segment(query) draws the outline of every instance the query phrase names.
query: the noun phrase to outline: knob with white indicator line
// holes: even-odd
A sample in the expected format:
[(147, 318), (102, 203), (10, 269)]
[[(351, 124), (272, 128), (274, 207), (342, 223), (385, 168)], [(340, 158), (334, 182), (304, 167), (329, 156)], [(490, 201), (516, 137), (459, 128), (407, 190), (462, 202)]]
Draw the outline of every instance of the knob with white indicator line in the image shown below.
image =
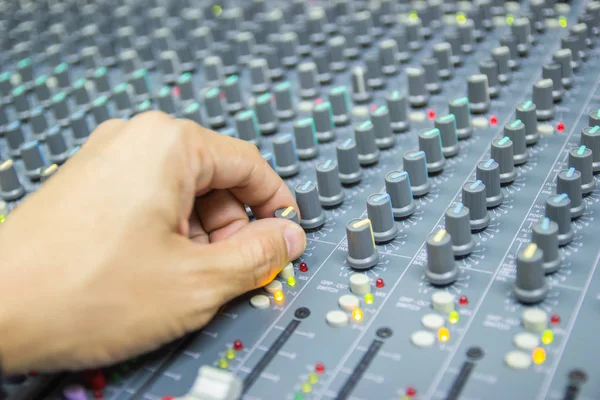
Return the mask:
[(447, 158), (455, 156), (459, 153), (458, 139), (455, 116), (452, 114), (446, 114), (435, 119), (435, 127), (439, 130), (441, 139), (443, 156)]
[(23, 161), (25, 165), (25, 172), (26, 176), (33, 180), (39, 180), (41, 172), (46, 165), (47, 165), (45, 157), (37, 140), (33, 140), (28, 142), (23, 143), (20, 147), (21, 156)]
[(504, 124), (504, 136), (509, 138), (513, 143), (513, 161), (515, 165), (521, 165), (527, 162), (529, 158), (529, 154), (526, 145), (526, 139), (525, 126), (520, 119), (509, 123)]
[(306, 182), (295, 187), (295, 192), (297, 204), (298, 204), (301, 217), (300, 224), (305, 230), (310, 230), (320, 228), (325, 222), (325, 215), (320, 203), (317, 187), (311, 180)]
[(430, 235), (427, 239), (426, 245), (427, 251), (427, 268), (425, 273), (427, 278), (432, 285), (439, 286), (449, 285), (457, 280), (459, 271), (455, 262), (451, 238), (445, 229), (441, 229)]
[(416, 68), (410, 67), (406, 69), (406, 73), (408, 81), (408, 98), (411, 106), (417, 108), (426, 106), (429, 100), (429, 95), (425, 88), (425, 73), (424, 69), (420, 67)]
[(574, 236), (574, 233), (571, 222), (571, 201), (566, 193), (549, 196), (546, 202), (545, 213), (546, 217), (558, 224), (558, 237), (559, 245), (563, 246), (571, 242)]
[(592, 151), (592, 169), (594, 174), (600, 173), (600, 125), (591, 125), (583, 128), (581, 135), (580, 141), (580, 145), (584, 145)]
[(317, 137), (316, 135), (314, 122), (312, 118), (305, 118), (294, 122), (293, 126), (294, 138), (295, 136), (296, 149), (299, 159), (306, 160), (314, 158), (318, 156), (319, 152)]
[(379, 244), (388, 242), (394, 239), (398, 234), (398, 228), (394, 221), (394, 216), (392, 211), (392, 207), (390, 195), (387, 193), (377, 193), (370, 195), (367, 199), (367, 211), (368, 217), (371, 222), (375, 242)]
[(336, 135), (335, 134), (333, 116), (332, 107), (330, 102), (324, 102), (314, 106), (312, 110), (312, 117), (315, 124), (316, 135), (319, 142), (320, 143), (328, 142), (334, 139)]
[(525, 135), (527, 147), (536, 144), (539, 140), (540, 135), (537, 126), (537, 122), (536, 105), (531, 101), (529, 100), (517, 105), (516, 110), (516, 119), (521, 121), (525, 126)]
[(445, 213), (445, 228), (451, 237), (453, 253), (457, 257), (463, 257), (471, 253), (474, 247), (474, 241), (471, 234), (470, 217), (470, 212), (468, 208), (463, 205), (463, 203), (460, 203), (455, 206), (452, 206), (447, 209)]
[(414, 197), (420, 197), (426, 195), (429, 191), (431, 187), (431, 183), (428, 179), (427, 162), (425, 153), (422, 151), (408, 151), (403, 156), (403, 168), (407, 173), (410, 179), (409, 181), (411, 186), (412, 193)]
[(261, 133), (266, 135), (275, 133), (278, 128), (278, 122), (275, 116), (275, 111), (272, 99), (270, 93), (265, 93), (258, 97), (254, 105), (254, 111), (257, 118), (259, 129)]
[(317, 182), (319, 194), (319, 199), (322, 205), (326, 207), (332, 207), (337, 206), (343, 202), (345, 196), (341, 185), (337, 163), (332, 160), (327, 160), (327, 161), (317, 164), (316, 169)]
[(504, 137), (501, 139), (493, 139), (491, 147), (491, 157), (498, 163), (500, 172), (500, 181), (502, 185), (507, 185), (512, 183), (515, 179), (517, 174), (514, 165), (513, 148), (513, 144), (509, 137)]
[(462, 201), (465, 206), (469, 208), (470, 212), (470, 218), (471, 230), (474, 232), (480, 231), (484, 229), (489, 225), (490, 219), (489, 213), (487, 209), (486, 188), (481, 180), (471, 181), (464, 184), (462, 188)]
[(468, 97), (462, 97), (449, 101), (449, 112), (455, 116), (456, 125), (457, 131), (457, 135), (459, 140), (463, 140), (471, 137), (473, 128), (472, 129), (470, 106)]
[(275, 113), (278, 119), (282, 120), (286, 120), (294, 118), (296, 114), (294, 107), (293, 96), (290, 83), (286, 81), (287, 82), (281, 82), (274, 86), (273, 90), (275, 101)]
[(17, 174), (13, 161), (9, 159), (0, 164), (0, 197), (6, 201), (12, 201), (21, 198), (25, 193), (25, 189), (20, 181), (19, 177)]
[(543, 252), (543, 265), (545, 274), (549, 274), (557, 271), (560, 266), (560, 261), (558, 234), (558, 225), (547, 217), (535, 223), (532, 228), (532, 242), (536, 244)]
[(235, 116), (235, 121), (237, 134), (238, 138), (249, 142), (259, 147), (260, 145), (260, 132), (258, 128), (258, 123), (254, 111), (250, 110), (246, 110), (238, 113)]
[(407, 218), (414, 213), (416, 206), (413, 197), (409, 175), (406, 171), (391, 171), (385, 175), (385, 187), (386, 191), (390, 196), (392, 211), (394, 218), (401, 219)]
[(336, 152), (339, 169), (339, 174), (341, 182), (348, 185), (358, 183), (362, 178), (362, 170), (359, 162), (357, 145), (354, 139), (349, 138), (336, 146)]
[(580, 147), (573, 148), (569, 151), (568, 162), (568, 167), (573, 167), (581, 173), (582, 186), (581, 188), (584, 196), (589, 195), (594, 189), (596, 185), (596, 181), (593, 175), (593, 159), (592, 150), (583, 145), (579, 146)]
[(581, 173), (572, 167), (567, 170), (560, 171), (557, 175), (556, 189), (557, 193), (566, 193), (571, 201), (571, 205), (570, 209), (571, 213), (571, 218), (575, 219), (581, 216), (585, 210), (585, 202), (583, 201), (582, 188), (581, 181), (582, 183)]
[(331, 104), (333, 113), (333, 119), (336, 126), (341, 126), (346, 125), (350, 122), (350, 118), (349, 114), (351, 106), (349, 97), (348, 92), (345, 86), (338, 86), (329, 90), (328, 95), (329, 100)]
[(481, 74), (476, 74), (468, 76), (467, 84), (468, 100), (469, 100), (471, 112), (475, 114), (480, 114), (485, 113), (488, 111), (490, 103), (490, 98), (487, 75)]
[(386, 101), (387, 106), (389, 113), (391, 123), (391, 127), (394, 132), (405, 132), (410, 127), (410, 123), (408, 119), (407, 112), (407, 100), (405, 95), (401, 95), (399, 91), (394, 90), (387, 96)]
[(352, 91), (352, 99), (357, 103), (364, 103), (370, 101), (372, 97), (371, 93), (368, 91), (368, 87), (366, 81), (366, 72), (361, 66), (357, 66), (352, 69), (351, 73)]
[(504, 198), (504, 195), (501, 190), (500, 173), (499, 164), (494, 159), (490, 159), (479, 163), (478, 162), (476, 172), (476, 179), (480, 180), (484, 183), (486, 190), (486, 202), (488, 208), (492, 208), (501, 204)]
[(543, 252), (535, 243), (531, 243), (520, 250), (517, 255), (517, 273), (513, 288), (515, 296), (520, 302), (527, 304), (533, 304), (542, 301), (546, 296), (549, 290), (548, 282), (546, 282), (543, 264)]
[(348, 245), (348, 249), (347, 260), (351, 267), (355, 269), (362, 270), (373, 267), (377, 263), (379, 256), (375, 243), (371, 222), (369, 219), (353, 219), (347, 223), (346, 230)]
[(296, 147), (293, 136), (290, 134), (286, 134), (276, 137), (273, 141), (273, 149), (274, 151), (276, 168), (279, 175), (284, 178), (290, 177), (296, 175), (299, 171), (300, 168), (298, 158), (296, 151)]
[(554, 102), (552, 95), (553, 83), (551, 79), (543, 79), (535, 82), (533, 89), (533, 101), (536, 106), (537, 119), (540, 121), (545, 121), (553, 118), (555, 113)]
[(392, 133), (390, 117), (388, 109), (386, 106), (381, 106), (371, 113), (371, 120), (374, 128), (375, 140), (377, 147), (381, 149), (385, 149), (393, 147), (395, 143), (395, 137), (393, 133)]
[(433, 174), (441, 172), (445, 165), (445, 158), (442, 149), (442, 143), (439, 129), (435, 128), (430, 129), (425, 129), (420, 132), (418, 136), (419, 148), (426, 154), (427, 169), (429, 174)]
[(379, 161), (380, 151), (376, 144), (374, 129), (373, 125), (371, 121), (366, 121), (355, 127), (354, 132), (357, 145), (358, 155), (359, 161), (362, 166), (366, 166), (374, 164)]

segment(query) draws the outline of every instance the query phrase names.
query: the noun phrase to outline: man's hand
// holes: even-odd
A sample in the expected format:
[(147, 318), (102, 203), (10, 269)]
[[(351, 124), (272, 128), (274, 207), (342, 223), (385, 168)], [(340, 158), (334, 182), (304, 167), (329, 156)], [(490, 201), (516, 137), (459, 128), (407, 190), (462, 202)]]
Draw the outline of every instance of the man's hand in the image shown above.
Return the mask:
[[(305, 234), (299, 226), (287, 220), (270, 218), (278, 207), (297, 206), (288, 188), (263, 159), (253, 145), (215, 133), (189, 121), (177, 120), (158, 112), (147, 112), (128, 121), (110, 120), (98, 127), (84, 146), (40, 189), (14, 211), (0, 229), (0, 351), (6, 371), (74, 369), (105, 365), (148, 351), (206, 324), (222, 304), (243, 293), (268, 283), (288, 261), (297, 258), (305, 249)], [(248, 204), (258, 220), (250, 223), (243, 205)]]

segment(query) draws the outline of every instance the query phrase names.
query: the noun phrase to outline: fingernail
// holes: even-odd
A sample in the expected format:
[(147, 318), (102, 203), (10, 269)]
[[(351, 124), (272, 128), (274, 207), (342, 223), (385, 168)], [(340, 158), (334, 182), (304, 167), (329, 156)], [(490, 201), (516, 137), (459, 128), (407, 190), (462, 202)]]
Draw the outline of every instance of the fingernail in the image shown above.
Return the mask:
[(306, 246), (306, 237), (304, 231), (300, 226), (295, 223), (291, 223), (284, 229), (284, 237), (286, 242), (288, 255), (288, 260), (293, 260), (299, 257), (303, 252)]

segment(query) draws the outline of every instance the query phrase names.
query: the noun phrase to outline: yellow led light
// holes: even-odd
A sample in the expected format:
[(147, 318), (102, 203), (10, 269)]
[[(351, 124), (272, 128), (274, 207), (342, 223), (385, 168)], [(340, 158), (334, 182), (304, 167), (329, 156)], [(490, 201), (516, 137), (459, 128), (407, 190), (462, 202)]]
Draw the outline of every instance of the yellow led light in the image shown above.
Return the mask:
[(312, 391), (312, 387), (310, 383), (304, 383), (301, 388), (302, 392), (307, 393), (311, 392)]
[(442, 327), (438, 329), (438, 340), (441, 342), (446, 342), (448, 341), (450, 337), (450, 333), (448, 329), (446, 327)]
[(309, 374), (308, 379), (309, 383), (311, 384), (315, 384), (319, 381), (319, 377), (318, 377), (317, 373), (313, 372)]
[(220, 16), (222, 13), (222, 7), (218, 5), (214, 5), (212, 8), (212, 12), (214, 16)]
[(554, 336), (552, 330), (548, 330), (550, 329), (543, 331), (541, 338), (542, 343), (546, 344), (547, 345), (551, 344), (553, 342)]
[(289, 278), (288, 276), (287, 282), (288, 286), (293, 287), (297, 286), (296, 285), (296, 280), (294, 276), (290, 276)]
[(407, 400), (411, 399), (407, 396), (405, 395), (401, 397), (400, 400)]
[(456, 16), (456, 20), (458, 24), (464, 24), (466, 21), (466, 17), (464, 13), (457, 13)]
[(274, 298), (276, 302), (283, 302), (285, 297), (282, 291), (276, 291), (274, 294)]
[(525, 249), (524, 253), (524, 257), (527, 259), (531, 259), (534, 255), (537, 249), (537, 245), (534, 243), (530, 243)]
[(291, 206), (288, 207), (283, 211), (281, 215), (284, 217), (288, 216), (290, 213), (294, 211), (294, 208)]
[(0, 223), (3, 223), (5, 220), (5, 216), (2, 214), (0, 214)]
[(228, 361), (224, 358), (223, 358), (218, 361), (218, 367), (222, 369), (226, 369), (228, 366)]
[(544, 349), (540, 347), (538, 347), (533, 350), (532, 354), (532, 358), (533, 362), (537, 364), (541, 364), (545, 362), (546, 358), (546, 353)]
[(359, 308), (355, 308), (352, 312), (352, 317), (356, 322), (360, 322), (363, 320), (364, 316), (363, 311)]
[(374, 297), (372, 293), (366, 293), (364, 297), (365, 303), (368, 304), (372, 304), (374, 301)]
[(419, 18), (418, 13), (414, 11), (411, 11), (409, 14), (409, 19), (415, 20)]
[(457, 311), (453, 311), (449, 313), (448, 320), (451, 324), (455, 324), (458, 323), (460, 318), (458, 313)]
[(558, 22), (559, 20), (559, 26), (563, 28), (566, 28), (568, 23), (566, 18), (564, 16), (560, 16)]
[(446, 230), (444, 229), (440, 229), (435, 235), (433, 239), (434, 242), (439, 243), (443, 239), (446, 234)]
[(233, 349), (229, 348), (226, 352), (226, 358), (230, 360), (234, 359), (236, 357), (236, 353)]
[(512, 25), (514, 21), (515, 17), (510, 14), (507, 14), (506, 19), (506, 24), (508, 25)]

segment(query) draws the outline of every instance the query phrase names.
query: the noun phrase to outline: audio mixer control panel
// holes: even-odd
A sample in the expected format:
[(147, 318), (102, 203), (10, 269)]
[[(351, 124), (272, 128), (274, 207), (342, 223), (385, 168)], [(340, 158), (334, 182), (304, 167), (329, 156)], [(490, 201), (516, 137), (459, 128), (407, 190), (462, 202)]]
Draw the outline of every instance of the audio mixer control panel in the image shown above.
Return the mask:
[(275, 281), (224, 306), (207, 326), (156, 351), (110, 367), (76, 373), (28, 374), (6, 377), (2, 390), (9, 399), (185, 399), (189, 400), (340, 399), (599, 399), (600, 395), (597, 336), (600, 330), (600, 246), (598, 241), (600, 145), (600, 2), (540, 0), (521, 1), (361, 0), (222, 0), (30, 1), (0, 2), (0, 61), (0, 225), (28, 194), (40, 188), (75, 153), (98, 124), (110, 118), (128, 118), (152, 108), (193, 120), (220, 133), (253, 143), (295, 195), (299, 210), (289, 207), (278, 210), (273, 217), (294, 220), (307, 232), (307, 248), (300, 258), (285, 265)]

